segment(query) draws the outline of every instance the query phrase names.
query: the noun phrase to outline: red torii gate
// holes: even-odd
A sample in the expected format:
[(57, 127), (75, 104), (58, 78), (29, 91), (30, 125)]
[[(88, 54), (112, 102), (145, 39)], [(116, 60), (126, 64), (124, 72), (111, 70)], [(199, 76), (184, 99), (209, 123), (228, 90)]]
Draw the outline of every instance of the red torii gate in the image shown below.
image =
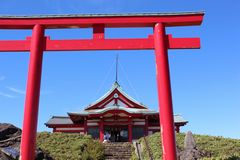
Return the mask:
[[(165, 27), (182, 26), (201, 25), (204, 14), (203, 12), (183, 12), (181, 13), (164, 13), (142, 14), (112, 14), (106, 15), (100, 14), (78, 15), (37, 16), (30, 17), (26, 16), (21, 17), (9, 16), (0, 16), (0, 29), (33, 29), (32, 36), (25, 39), (27, 40), (0, 40), (0, 52), (9, 52), (30, 51), (30, 57), (25, 105), (24, 117), (21, 144), (21, 160), (33, 160), (35, 155), (36, 137), (39, 99), (41, 78), (43, 51), (59, 51), (104, 50), (139, 50), (154, 49), (156, 57), (156, 69), (158, 89), (159, 109), (161, 134), (163, 155), (163, 160), (176, 160), (176, 150), (172, 103), (168, 58), (167, 49), (195, 49), (200, 48), (200, 38), (173, 38), (172, 35), (166, 35), (165, 31)], [(146, 38), (108, 39), (104, 38), (104, 28), (120, 28), (122, 27), (154, 27), (154, 34)], [(81, 39), (73, 40), (69, 39), (63, 40), (52, 40), (48, 37), (44, 36), (44, 29), (56, 29), (59, 28), (93, 28), (93, 39)]]

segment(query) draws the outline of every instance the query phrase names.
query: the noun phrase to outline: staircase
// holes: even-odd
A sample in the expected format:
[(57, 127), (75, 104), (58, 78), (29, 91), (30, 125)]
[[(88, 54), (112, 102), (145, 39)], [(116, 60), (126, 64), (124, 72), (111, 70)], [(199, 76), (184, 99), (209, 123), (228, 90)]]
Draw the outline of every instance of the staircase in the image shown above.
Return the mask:
[(104, 150), (105, 160), (130, 160), (131, 158), (132, 152), (131, 143), (127, 142), (112, 142), (110, 143), (104, 143)]

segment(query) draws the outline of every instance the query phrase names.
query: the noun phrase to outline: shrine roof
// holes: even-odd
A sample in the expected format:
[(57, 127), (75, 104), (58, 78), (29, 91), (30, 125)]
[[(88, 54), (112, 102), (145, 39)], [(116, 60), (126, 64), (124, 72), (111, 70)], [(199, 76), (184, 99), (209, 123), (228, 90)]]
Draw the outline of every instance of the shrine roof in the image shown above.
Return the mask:
[(113, 110), (125, 111), (131, 114), (141, 114), (145, 115), (150, 114), (157, 114), (159, 113), (153, 110), (150, 110), (146, 108), (146, 109), (133, 108), (129, 108), (117, 105), (113, 105), (111, 106), (110, 106), (106, 108), (96, 109), (80, 111), (81, 112), (69, 112), (68, 115), (76, 115), (85, 116), (93, 114), (102, 114), (108, 111)]
[(48, 120), (48, 122), (44, 124), (46, 125), (57, 125), (61, 124), (62, 125), (66, 125), (73, 124), (72, 119), (71, 121), (70, 117), (60, 116), (53, 116)]
[[(46, 125), (69, 125), (74, 124), (70, 118), (70, 117), (57, 116), (52, 116), (54, 117), (51, 117), (47, 123), (44, 124)], [(174, 116), (174, 123), (186, 123), (189, 122), (185, 120), (181, 115), (177, 114), (175, 115)]]
[(168, 16), (185, 15), (195, 15), (204, 14), (204, 12), (202, 11), (195, 12), (191, 11), (189, 12), (172, 12), (154, 13), (129, 13), (111, 14), (65, 14), (47, 15), (17, 15), (19, 16), (13, 15), (0, 15), (0, 18), (66, 18), (70, 17), (69, 18), (92, 17), (133, 17), (131, 16), (138, 17), (155, 16)]
[(187, 123), (189, 122), (185, 120), (180, 114), (176, 114), (175, 116), (174, 114), (174, 123)]
[(101, 97), (94, 102), (90, 104), (90, 105), (85, 108), (85, 110), (91, 108), (91, 107), (105, 99), (107, 97), (116, 89), (127, 98), (133, 102), (141, 106), (143, 106), (141, 107), (148, 109), (146, 108), (148, 107), (143, 104), (139, 102), (133, 98), (128, 95), (128, 94), (124, 92), (120, 85), (119, 86), (118, 82), (115, 82), (112, 86), (110, 90), (107, 92)]

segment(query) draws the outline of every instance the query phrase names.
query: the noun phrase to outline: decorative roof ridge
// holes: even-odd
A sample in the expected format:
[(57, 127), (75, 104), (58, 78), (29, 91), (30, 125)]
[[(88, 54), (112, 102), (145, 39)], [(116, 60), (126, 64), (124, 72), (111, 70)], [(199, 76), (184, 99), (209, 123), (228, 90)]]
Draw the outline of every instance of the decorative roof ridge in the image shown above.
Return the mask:
[(182, 114), (180, 113), (176, 113), (178, 114), (174, 114), (174, 116), (182, 116)]
[(132, 97), (128, 95), (128, 94), (124, 92), (122, 88), (120, 86), (118, 87), (120, 92), (129, 99), (135, 103), (147, 109), (148, 109), (148, 107), (142, 103), (138, 101)]
[(177, 118), (173, 121), (177, 121), (177, 119), (182, 122), (188, 123), (188, 121), (184, 119), (182, 115), (180, 114), (174, 114), (174, 118)]
[(88, 109), (94, 105), (98, 103), (102, 100), (108, 96), (116, 89), (122, 94), (128, 98), (128, 99), (141, 106), (147, 109), (148, 109), (148, 107), (140, 102), (139, 102), (133, 98), (123, 91), (122, 87), (120, 85), (117, 81), (115, 81), (109, 91), (108, 91), (101, 97), (94, 102), (90, 104), (86, 107), (85, 106), (84, 110)]
[(50, 118), (69, 118), (69, 116), (53, 116)]
[(110, 89), (111, 90), (109, 90), (102, 96), (92, 103), (88, 105), (88, 106), (84, 108), (84, 110), (88, 109), (92, 106), (96, 104), (105, 98), (109, 95), (117, 88), (121, 88), (119, 84), (117, 83), (119, 82), (114, 82), (114, 83)]
[(76, 112), (68, 112), (69, 117), (71, 115), (82, 115), (97, 114), (106, 112), (111, 110), (115, 110), (118, 109), (116, 110), (127, 111), (129, 113), (135, 114), (134, 113), (138, 114), (139, 113), (143, 113), (143, 115), (145, 111), (147, 115), (148, 114), (154, 114), (156, 113), (157, 115), (157, 111), (146, 109), (148, 108), (144, 109), (134, 108), (130, 108), (122, 107), (115, 106), (111, 107), (103, 108), (99, 109), (95, 109), (86, 111)]

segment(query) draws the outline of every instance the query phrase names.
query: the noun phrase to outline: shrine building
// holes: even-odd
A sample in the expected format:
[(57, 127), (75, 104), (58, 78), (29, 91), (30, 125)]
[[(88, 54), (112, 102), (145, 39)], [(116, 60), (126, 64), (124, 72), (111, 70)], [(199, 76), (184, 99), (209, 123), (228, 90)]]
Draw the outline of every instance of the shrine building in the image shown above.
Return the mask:
[[(45, 124), (48, 128), (52, 128), (54, 132), (77, 133), (90, 135), (94, 138), (99, 139), (103, 142), (104, 135), (107, 131), (110, 135), (110, 141), (115, 142), (124, 142), (128, 141), (130, 142), (135, 139), (152, 134), (160, 131), (159, 116), (159, 112), (152, 110), (148, 109), (148, 107), (137, 101), (124, 92), (118, 83), (119, 82), (115, 82), (112, 87), (107, 93), (97, 100), (88, 106), (82, 111), (78, 112), (69, 112), (67, 117), (59, 116), (54, 116)], [(185, 125), (189, 122), (183, 119), (181, 115), (174, 115), (175, 131), (178, 132), (180, 131), (180, 127)]]

